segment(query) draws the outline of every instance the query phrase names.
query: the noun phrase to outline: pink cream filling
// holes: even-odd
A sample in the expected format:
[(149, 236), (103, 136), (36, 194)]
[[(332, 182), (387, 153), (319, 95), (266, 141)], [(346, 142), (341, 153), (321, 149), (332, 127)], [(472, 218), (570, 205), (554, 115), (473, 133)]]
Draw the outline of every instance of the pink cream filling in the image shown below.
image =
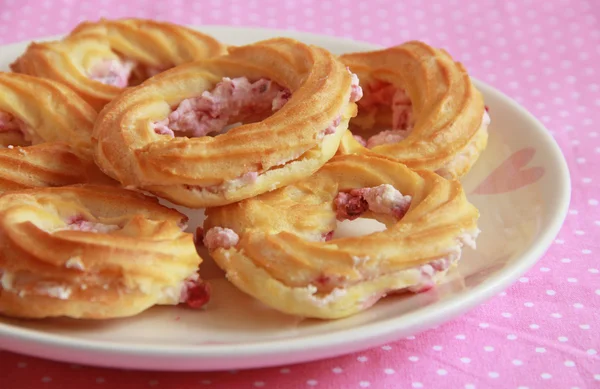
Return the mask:
[(213, 227), (207, 231), (204, 235), (203, 243), (205, 247), (212, 251), (218, 248), (228, 249), (237, 245), (239, 241), (239, 237), (236, 232), (228, 228), (217, 227)]
[(225, 128), (232, 118), (237, 116), (241, 113), (253, 113), (264, 112), (268, 110), (276, 111), (283, 107), (291, 96), (291, 91), (267, 79), (261, 79), (255, 82), (251, 82), (245, 77), (231, 79), (226, 77), (211, 91), (205, 91), (199, 96), (183, 100), (173, 112), (164, 120), (153, 123), (152, 127), (157, 134), (166, 135), (173, 137), (177, 134), (182, 136), (197, 137), (205, 136), (211, 133), (219, 133)]
[(83, 217), (79, 216), (75, 216), (67, 220), (65, 227), (56, 230), (53, 232), (65, 230), (78, 231), (98, 233), (104, 234), (109, 233), (113, 231), (119, 230), (121, 227), (117, 225), (105, 224), (96, 222), (86, 221)]
[(388, 184), (383, 184), (376, 187), (353, 189), (348, 192), (341, 192), (335, 197), (334, 202), (336, 209), (336, 216), (339, 221), (348, 220), (353, 220), (359, 217), (367, 211), (383, 214), (389, 214), (399, 219), (404, 216), (411, 204), (411, 196), (404, 195), (392, 186)]
[(127, 60), (122, 61), (117, 59), (106, 59), (96, 63), (90, 70), (88, 75), (90, 79), (97, 81), (103, 84), (114, 86), (120, 88), (124, 88), (128, 86), (129, 79), (135, 66), (135, 62)]

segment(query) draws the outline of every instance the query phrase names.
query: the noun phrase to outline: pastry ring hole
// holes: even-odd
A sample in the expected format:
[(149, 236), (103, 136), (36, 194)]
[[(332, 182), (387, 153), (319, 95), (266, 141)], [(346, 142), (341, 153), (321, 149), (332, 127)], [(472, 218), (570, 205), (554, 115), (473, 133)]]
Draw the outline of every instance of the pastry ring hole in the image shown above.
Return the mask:
[(18, 146), (29, 146), (36, 143), (36, 133), (22, 120), (16, 116), (8, 112), (0, 111), (0, 146), (11, 149)]
[(252, 81), (245, 77), (230, 78), (225, 77), (210, 90), (206, 90), (199, 95), (182, 100), (170, 113), (165, 119), (152, 123), (151, 128), (156, 134), (174, 137), (192, 137), (214, 136), (222, 134), (244, 123), (260, 122), (284, 106), (291, 97), (291, 91), (275, 82), (265, 78)]
[(412, 101), (404, 89), (387, 82), (375, 79), (363, 88), (364, 94), (363, 98), (357, 102), (359, 109), (358, 117), (351, 124), (351, 130), (356, 140), (362, 145), (370, 149), (382, 144), (397, 143), (405, 139), (411, 132), (415, 123)]

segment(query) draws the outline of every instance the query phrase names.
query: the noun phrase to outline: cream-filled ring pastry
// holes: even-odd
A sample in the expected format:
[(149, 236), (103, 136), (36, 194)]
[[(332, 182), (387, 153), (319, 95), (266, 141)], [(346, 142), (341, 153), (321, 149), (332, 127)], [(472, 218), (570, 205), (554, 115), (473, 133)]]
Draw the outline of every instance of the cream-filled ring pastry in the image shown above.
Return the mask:
[(485, 108), (482, 95), (475, 87), (463, 66), (453, 60), (445, 50), (433, 48), (422, 42), (412, 41), (394, 47), (377, 51), (346, 54), (339, 57), (358, 76), (365, 95), (358, 103), (358, 115), (350, 123), (351, 132), (346, 133), (340, 148), (340, 153), (359, 153), (372, 152), (392, 157), (412, 168), (435, 171), (448, 179), (459, 177), (468, 172), (486, 146), (490, 119)]
[(60, 41), (42, 42), (33, 42), (27, 49), (10, 67), (13, 71), (52, 79), (66, 84), (98, 110), (122, 91), (125, 87), (139, 84), (144, 80), (167, 69), (184, 63), (219, 55), (225, 53), (225, 46), (212, 37), (189, 28), (170, 23), (141, 19), (120, 19), (112, 20), (102, 19), (96, 22), (82, 22), (66, 37)]
[(282, 187), (312, 174), (334, 155), (351, 118), (356, 114), (356, 103), (362, 93), (357, 79), (339, 60), (326, 50), (285, 38), (278, 38), (229, 49), (228, 55), (183, 65), (156, 76), (139, 86), (129, 89), (108, 105), (99, 115), (94, 127), (93, 140), (96, 162), (103, 171), (125, 185), (148, 191), (178, 204), (190, 207), (207, 207), (228, 204)]
[(98, 186), (72, 186), (59, 188), (39, 188), (0, 195), (0, 314), (24, 318), (66, 317), (92, 319), (106, 319), (135, 315), (154, 305), (173, 305), (184, 303), (198, 308), (208, 301), (208, 287), (199, 279), (198, 270), (201, 260), (196, 251), (192, 234), (183, 232), (187, 218), (178, 212), (160, 205), (157, 199), (136, 192), (114, 187)]
[[(231, 282), (241, 290), (273, 308), (292, 315), (328, 319), (342, 318), (365, 310), (390, 293), (401, 291), (421, 292), (434, 287), (459, 260), (464, 245), (475, 247), (475, 240), (479, 232), (477, 226), (478, 210), (468, 202), (459, 181), (446, 179), (431, 171), (413, 171), (403, 165), (382, 155), (337, 155), (312, 176), (283, 188), (235, 204), (207, 209), (203, 232), (203, 243)], [(386, 225), (386, 230), (362, 236), (335, 238), (336, 221), (352, 220), (359, 217), (372, 218)]]
[(72, 91), (63, 85), (54, 81), (26, 75), (0, 72), (0, 193), (10, 190), (38, 187), (71, 185), (79, 183), (116, 184), (113, 180), (106, 176), (95, 166), (91, 154), (91, 135), (94, 121), (97, 115), (96, 111)]

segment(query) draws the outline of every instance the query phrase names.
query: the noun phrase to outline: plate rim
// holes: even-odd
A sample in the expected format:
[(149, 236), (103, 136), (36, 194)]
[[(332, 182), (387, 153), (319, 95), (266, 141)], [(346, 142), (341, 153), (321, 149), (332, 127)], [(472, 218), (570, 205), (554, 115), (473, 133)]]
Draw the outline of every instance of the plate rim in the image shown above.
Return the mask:
[[(471, 289), (469, 294), (448, 300), (433, 310), (409, 312), (395, 317), (327, 333), (308, 335), (296, 338), (275, 339), (259, 342), (213, 345), (172, 345), (133, 343), (121, 343), (99, 340), (79, 339), (64, 335), (51, 334), (0, 322), (0, 340), (10, 340), (7, 350), (24, 353), (23, 348), (11, 347), (16, 342), (23, 344), (114, 355), (153, 357), (175, 355), (182, 358), (203, 357), (223, 358), (235, 353), (236, 357), (271, 356), (284, 352), (291, 353), (310, 350), (314, 353), (347, 345), (348, 339), (356, 345), (372, 340), (368, 347), (373, 347), (409, 333), (419, 332), (457, 317), (485, 302), (510, 285), (519, 277), (532, 268), (548, 249), (560, 230), (566, 217), (571, 197), (571, 179), (565, 157), (557, 143), (543, 124), (525, 108), (499, 90), (484, 82), (472, 77), (477, 88), (487, 93), (496, 95), (502, 102), (519, 111), (535, 125), (531, 129), (556, 165), (555, 177), (559, 190), (554, 202), (557, 206), (545, 226), (539, 231), (535, 240), (512, 265), (504, 268), (481, 284)], [(211, 25), (189, 27), (214, 34), (228, 34), (251, 33), (266, 36), (289, 36), (299, 40), (317, 40), (337, 45), (344, 44), (357, 47), (356, 51), (381, 49), (378, 45), (356, 40), (301, 31), (264, 28)], [(22, 46), (36, 40), (44, 40), (61, 38), (55, 35), (0, 46), (6, 48)], [(397, 321), (402, 321), (402, 331), (396, 328)], [(202, 367), (183, 370), (202, 370)], [(170, 368), (166, 370), (179, 370)]]

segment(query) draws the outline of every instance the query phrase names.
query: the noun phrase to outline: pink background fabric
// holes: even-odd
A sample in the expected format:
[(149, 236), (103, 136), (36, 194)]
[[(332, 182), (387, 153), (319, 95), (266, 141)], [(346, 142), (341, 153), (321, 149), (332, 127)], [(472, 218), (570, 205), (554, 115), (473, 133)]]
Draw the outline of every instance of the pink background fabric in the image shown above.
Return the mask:
[(598, 260), (600, 229), (600, 141), (598, 137), (600, 118), (600, 4), (595, 0), (489, 0), (473, 2), (462, 0), (374, 0), (358, 2), (351, 0), (193, 1), (100, 0), (96, 3), (71, 0), (0, 0), (0, 45), (68, 31), (81, 20), (132, 16), (199, 25), (212, 24), (301, 30), (389, 45), (415, 38), (446, 49), (464, 64), (473, 76), (486, 81), (521, 103), (544, 123), (560, 145), (569, 164), (573, 183), (572, 203), (565, 224), (551, 248), (531, 271), (500, 295), (466, 315), (436, 329), (382, 347), (334, 359), (298, 365), (255, 370), (208, 373), (169, 373), (121, 371), (63, 364), (0, 351), (0, 386), (4, 388), (231, 388), (575, 388), (600, 388), (600, 264)]

